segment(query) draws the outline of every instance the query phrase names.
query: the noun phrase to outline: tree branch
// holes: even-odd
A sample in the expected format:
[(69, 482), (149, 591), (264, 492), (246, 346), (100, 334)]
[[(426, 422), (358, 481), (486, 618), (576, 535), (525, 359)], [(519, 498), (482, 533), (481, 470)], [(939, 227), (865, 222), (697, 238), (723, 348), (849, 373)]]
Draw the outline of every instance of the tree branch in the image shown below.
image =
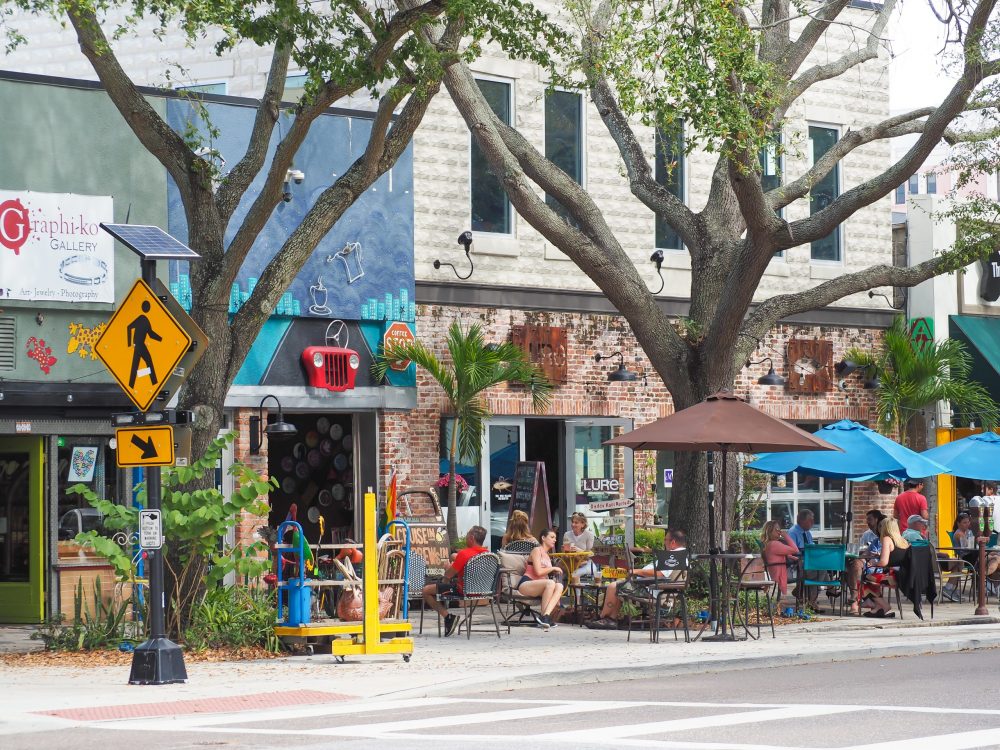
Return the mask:
[(849, 4), (850, 0), (828, 0), (811, 18), (797, 39), (788, 46), (781, 69), (782, 78), (789, 80), (794, 76), (830, 25)]
[(245, 193), (264, 165), (272, 132), (280, 114), (279, 106), (284, 90), (290, 56), (290, 48), (279, 44), (274, 49), (263, 96), (257, 111), (245, 154), (229, 173), (216, 192), (216, 204), (223, 222), (227, 223)]
[[(791, 81), (782, 101), (786, 107), (796, 100), (810, 87), (820, 81), (836, 78), (856, 66), (878, 57), (878, 46), (897, 0), (884, 0), (882, 8), (871, 27), (865, 46), (848, 53), (830, 63), (816, 65), (808, 69)], [(847, 5), (838, 1), (828, 4), (824, 9), (836, 5)], [(796, 70), (791, 70), (788, 75), (793, 75)], [(828, 19), (825, 24), (830, 24)]]

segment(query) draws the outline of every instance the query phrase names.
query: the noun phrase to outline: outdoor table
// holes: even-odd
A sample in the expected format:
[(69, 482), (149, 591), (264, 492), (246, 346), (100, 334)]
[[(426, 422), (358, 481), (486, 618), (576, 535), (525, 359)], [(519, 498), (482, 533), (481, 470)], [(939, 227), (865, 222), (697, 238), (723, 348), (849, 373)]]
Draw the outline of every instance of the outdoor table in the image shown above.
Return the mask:
[[(747, 640), (736, 638), (735, 629), (730, 621), (730, 633), (726, 633), (729, 603), (729, 578), (724, 564), (728, 561), (750, 561), (761, 558), (761, 554), (753, 553), (698, 553), (691, 555), (690, 559), (694, 561), (712, 561), (717, 560), (722, 562), (722, 585), (721, 600), (719, 608), (719, 620), (716, 626), (716, 634), (705, 640)], [(701, 638), (709, 623), (706, 620), (693, 640)], [(739, 580), (741, 580), (749, 565), (745, 565), (741, 571)]]
[(583, 611), (590, 606), (583, 603), (583, 598), (587, 592), (592, 592), (594, 597), (593, 608), (597, 617), (600, 615), (604, 597), (609, 587), (617, 582), (616, 580), (595, 580), (591, 582), (576, 581), (569, 584), (569, 588), (573, 595), (573, 605), (578, 617), (578, 623), (582, 628), (584, 624)]
[(578, 568), (593, 556), (593, 551), (575, 551), (573, 552), (553, 552), (549, 555), (554, 561), (565, 573), (565, 580), (570, 581), (574, 572)]

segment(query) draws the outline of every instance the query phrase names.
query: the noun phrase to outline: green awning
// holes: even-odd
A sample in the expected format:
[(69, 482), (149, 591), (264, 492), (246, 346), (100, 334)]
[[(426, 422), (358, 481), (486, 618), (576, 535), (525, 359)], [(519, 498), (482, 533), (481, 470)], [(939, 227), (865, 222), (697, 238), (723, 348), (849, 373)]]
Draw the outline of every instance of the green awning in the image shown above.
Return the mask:
[(1000, 401), (1000, 318), (954, 315), (949, 318), (949, 332), (951, 337), (964, 342), (973, 358), (971, 378), (985, 386), (995, 401)]

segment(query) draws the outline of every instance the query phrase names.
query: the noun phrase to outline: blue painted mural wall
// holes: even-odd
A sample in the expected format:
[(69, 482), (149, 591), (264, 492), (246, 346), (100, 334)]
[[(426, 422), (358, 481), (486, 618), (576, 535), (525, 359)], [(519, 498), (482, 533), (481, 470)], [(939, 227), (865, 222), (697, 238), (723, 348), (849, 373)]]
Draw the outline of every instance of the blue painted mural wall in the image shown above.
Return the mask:
[[(412, 324), (415, 318), (413, 247), (412, 146), (407, 149), (391, 171), (381, 177), (340, 219), (318, 246), (277, 306), (272, 321), (282, 320), (296, 328), (294, 318), (363, 321), (364, 342), (375, 353), (385, 327), (394, 320)], [(234, 313), (246, 302), (264, 268), (298, 225), (314, 202), (364, 151), (372, 125), (366, 117), (329, 114), (318, 118), (294, 159), (294, 168), (306, 174), (302, 184), (289, 183), (292, 201), (280, 203), (250, 251), (230, 292), (230, 313)], [(201, 102), (216, 137), (207, 137), (208, 127), (192, 102), (183, 99), (167, 101), (168, 122), (180, 133), (193, 126), (203, 135), (204, 143), (225, 158), (224, 173), (238, 163), (245, 150), (256, 111), (250, 106), (212, 102)], [(274, 363), (282, 336), (274, 336), (273, 326), (265, 326), (237, 379), (238, 384), (261, 384)], [(168, 231), (183, 242), (187, 239), (186, 219), (176, 186), (171, 182), (168, 188)], [(226, 242), (231, 240), (265, 182), (263, 171), (247, 192), (227, 229)], [(190, 307), (191, 293), (186, 264), (180, 263), (171, 266), (170, 285), (174, 296), (185, 306)], [(284, 113), (268, 148), (272, 155), (283, 133), (287, 133), (292, 119)], [(389, 381), (395, 385), (413, 385), (412, 366), (407, 373), (394, 374)]]

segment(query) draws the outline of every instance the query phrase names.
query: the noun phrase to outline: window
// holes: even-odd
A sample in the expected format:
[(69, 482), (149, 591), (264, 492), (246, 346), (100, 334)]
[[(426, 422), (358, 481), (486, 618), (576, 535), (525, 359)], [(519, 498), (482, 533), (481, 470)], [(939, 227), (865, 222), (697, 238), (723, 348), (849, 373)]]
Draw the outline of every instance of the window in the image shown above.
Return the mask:
[(895, 195), (894, 204), (900, 205), (905, 203), (906, 195), (906, 188), (905, 184), (902, 184), (896, 188)]
[(300, 100), (304, 94), (304, 90), (308, 79), (308, 75), (304, 73), (293, 73), (286, 76), (284, 91), (281, 97), (282, 101), (291, 102), (296, 102)]
[[(779, 187), (782, 183), (783, 157), (781, 151), (781, 135), (780, 131), (770, 136), (768, 144), (759, 151), (759, 159), (761, 170), (761, 186), (765, 193), (769, 192)], [(779, 250), (774, 253), (774, 257), (784, 258), (784, 251)], [(774, 211), (779, 218), (783, 215), (783, 209), (779, 208)]]
[[(545, 156), (578, 183), (583, 183), (583, 112), (581, 95), (570, 92), (554, 90), (545, 94)], [(546, 195), (546, 203), (566, 220), (568, 214), (555, 198)]]
[(936, 194), (937, 191), (936, 186), (936, 174), (929, 172), (925, 174), (926, 186), (926, 194)]
[(919, 177), (916, 173), (909, 178), (908, 183), (908, 192), (912, 195), (919, 194)]
[[(473, 136), (471, 146), (471, 222), (473, 231), (507, 234), (512, 234), (512, 220), (509, 200), (498, 179), (491, 171), (488, 161)], [(511, 84), (507, 82), (477, 79), (477, 84), (493, 111), (502, 122), (510, 125), (512, 121), (511, 112)]]
[(219, 82), (215, 83), (196, 84), (190, 85), (176, 86), (174, 90), (199, 93), (225, 95), (227, 92), (227, 86), (226, 82)]
[[(657, 129), (655, 139), (655, 180), (680, 200), (684, 201), (684, 137), (683, 122), (677, 122), (671, 129)], [(657, 248), (679, 250), (683, 248), (679, 234), (664, 220), (657, 215), (655, 223), (655, 243)]]
[[(844, 480), (815, 477), (794, 473), (771, 477), (767, 500), (767, 508), (768, 518), (782, 521), (785, 529), (795, 524), (797, 515), (802, 510), (812, 510), (815, 520), (815, 525), (812, 531), (814, 535), (826, 532), (840, 532), (844, 521)], [(799, 424), (797, 426), (809, 432), (815, 432), (820, 425), (814, 424)]]
[[(810, 215), (816, 214), (826, 208), (839, 196), (840, 184), (840, 168), (838, 163), (821, 179), (815, 182), (810, 191)], [(841, 228), (838, 224), (826, 237), (812, 242), (811, 247), (811, 259), (815, 261), (826, 261), (837, 262), (841, 261)], [(819, 161), (838, 141), (839, 133), (836, 128), (817, 126), (809, 126), (809, 134), (813, 163)]]

